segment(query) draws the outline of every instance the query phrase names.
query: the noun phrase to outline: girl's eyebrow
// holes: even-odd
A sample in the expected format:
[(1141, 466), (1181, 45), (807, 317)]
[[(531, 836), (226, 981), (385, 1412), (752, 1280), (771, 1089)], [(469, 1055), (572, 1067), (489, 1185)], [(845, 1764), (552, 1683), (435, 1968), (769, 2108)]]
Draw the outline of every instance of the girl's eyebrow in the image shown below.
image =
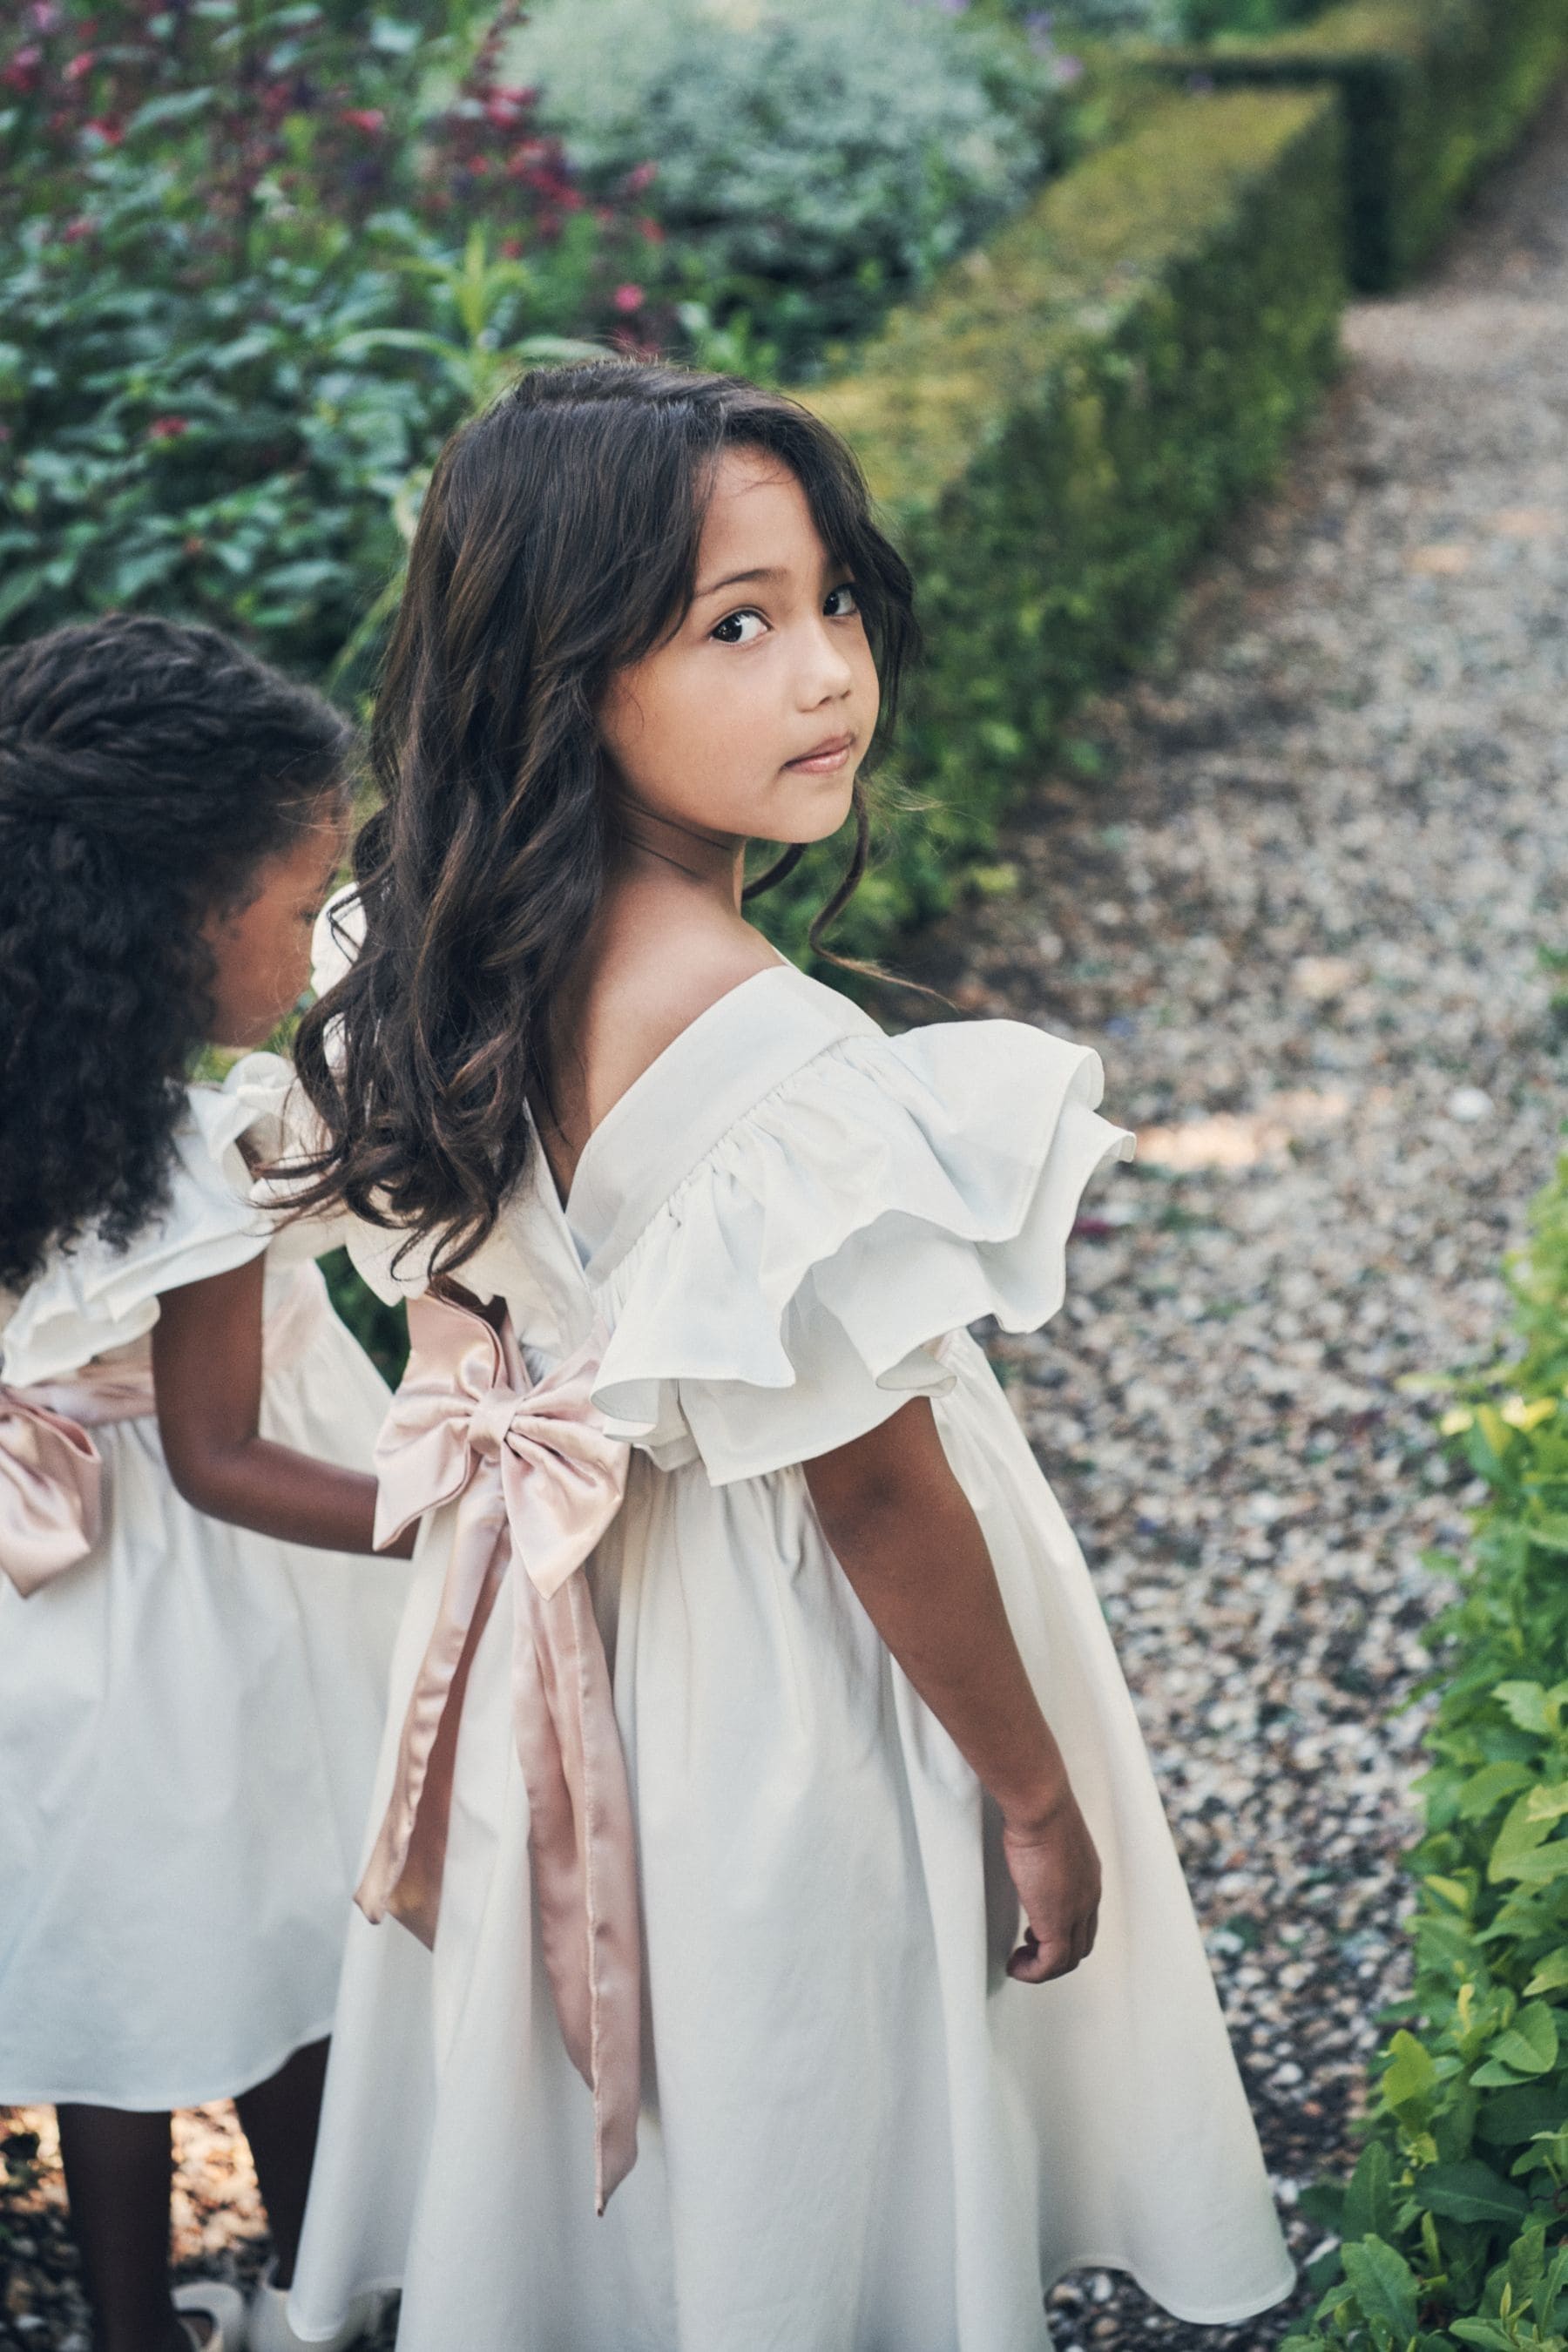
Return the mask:
[(733, 573), (696, 591), (696, 596), (700, 599), (717, 593), (721, 589), (743, 583), (773, 580), (784, 576), (780, 567), (761, 567)]

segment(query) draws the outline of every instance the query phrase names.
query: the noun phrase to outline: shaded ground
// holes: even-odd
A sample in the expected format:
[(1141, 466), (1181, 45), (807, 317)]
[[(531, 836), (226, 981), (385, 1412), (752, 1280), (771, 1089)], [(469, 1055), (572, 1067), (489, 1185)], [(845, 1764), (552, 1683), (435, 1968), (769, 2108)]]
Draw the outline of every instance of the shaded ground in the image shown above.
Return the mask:
[[(1014, 1395), (1089, 1551), (1167, 1795), (1298, 2251), (1315, 2238), (1293, 2210), (1300, 2189), (1342, 2149), (1380, 2005), (1401, 1988), (1398, 1874), (1416, 1717), (1386, 1718), (1421, 1668), (1420, 1629), (1441, 1594), (1420, 1553), (1460, 1539), (1466, 1497), (1435, 1446), (1431, 1407), (1399, 1381), (1489, 1350), (1506, 1313), (1498, 1265), (1552, 1164), (1561, 1113), (1560, 1020), (1537, 947), (1559, 940), (1568, 862), (1560, 797), (1568, 751), (1568, 102), (1563, 104), (1417, 295), (1352, 313), (1350, 373), (1275, 506), (1254, 511), (1199, 585), (1153, 676), (1086, 720), (1076, 780), (1043, 787), (1007, 844), (1021, 887), (929, 942), (930, 971), (972, 1007), (1039, 1020), (1101, 1048), (1111, 1114), (1143, 1131), (1143, 1160), (1096, 1194), (1076, 1250), (1069, 1310), (1046, 1339), (1006, 1343)], [(86, 2352), (49, 2140), (28, 2153), (44, 2116), (16, 2116), (0, 2200), (0, 2347)], [(176, 2252), (188, 2265), (249, 2275), (263, 2250), (252, 2174), (225, 2110), (182, 2118)], [(1097, 2345), (1263, 2347), (1285, 2332), (1285, 2313), (1220, 2331), (1184, 2328), (1102, 2276), (1063, 2287), (1054, 2313), (1059, 2352)]]

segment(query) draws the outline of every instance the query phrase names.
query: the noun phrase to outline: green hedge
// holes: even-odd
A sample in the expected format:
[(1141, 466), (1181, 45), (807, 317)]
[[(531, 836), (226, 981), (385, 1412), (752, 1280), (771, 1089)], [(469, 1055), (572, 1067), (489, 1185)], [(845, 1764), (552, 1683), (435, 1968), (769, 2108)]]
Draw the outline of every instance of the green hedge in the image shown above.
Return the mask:
[[(1061, 750), (1063, 723), (1076, 704), (1135, 657), (1217, 520), (1275, 468), (1289, 435), (1335, 362), (1342, 289), (1339, 121), (1327, 92), (1156, 96), (1128, 134), (1074, 167), (985, 248), (952, 270), (931, 301), (900, 315), (847, 378), (805, 396), (853, 442), (915, 572), (931, 649), (905, 738), (901, 771), (925, 804), (919, 824), (900, 824), (835, 938), (863, 953), (948, 903), (956, 880), (994, 855), (995, 821), (1016, 787)], [(766, 919), (794, 948), (832, 860), (814, 853)]]
[(1568, 63), (1568, 0), (1346, 0), (1304, 26), (1262, 40), (1222, 44), (1167, 60), (1167, 70), (1200, 72), (1224, 85), (1333, 82), (1342, 93), (1347, 123), (1346, 173), (1351, 275), (1358, 288), (1379, 292), (1401, 283), (1430, 251), (1480, 171), (1509, 147)]
[(1515, 1276), (1524, 1356), (1447, 1414), (1443, 1425), (1490, 1490), (1468, 1561), (1433, 1563), (1459, 1575), (1460, 1596), (1435, 1627), (1437, 1702), (1426, 1745), (1433, 1765), (1419, 1787), (1426, 1824), (1408, 1864), (1416, 1886), (1414, 1990), (1373, 2086), (1370, 2140), (1348, 2188), (1310, 2191), (1311, 2208), (1343, 2241), (1317, 2268), (1323, 2298), (1312, 2325), (1289, 2338), (1281, 2352), (1440, 2352), (1457, 2343), (1495, 2352), (1568, 2352), (1568, 1160), (1538, 1207), (1533, 1246)]

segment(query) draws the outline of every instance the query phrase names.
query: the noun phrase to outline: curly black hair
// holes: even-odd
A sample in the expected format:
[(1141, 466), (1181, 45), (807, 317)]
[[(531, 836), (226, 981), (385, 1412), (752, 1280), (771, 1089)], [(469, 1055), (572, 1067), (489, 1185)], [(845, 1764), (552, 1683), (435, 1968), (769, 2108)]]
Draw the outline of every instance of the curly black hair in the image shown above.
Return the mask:
[(213, 971), (200, 929), (208, 913), (244, 903), (258, 870), (348, 789), (353, 730), (329, 702), (277, 673), (214, 630), (146, 616), (116, 615), (56, 631), (0, 656), (0, 1288), (18, 1289), (37, 1275), (50, 1251), (90, 1229), (122, 1246), (163, 1204), (192, 1063), (208, 1033)]

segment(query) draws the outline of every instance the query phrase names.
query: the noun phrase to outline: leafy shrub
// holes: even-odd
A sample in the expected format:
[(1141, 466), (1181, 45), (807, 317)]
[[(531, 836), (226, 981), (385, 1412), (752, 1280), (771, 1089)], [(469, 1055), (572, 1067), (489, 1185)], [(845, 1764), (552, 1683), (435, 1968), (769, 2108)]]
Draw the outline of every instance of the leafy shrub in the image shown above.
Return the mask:
[(1370, 2140), (1348, 2189), (1312, 2191), (1317, 2209), (1345, 2241), (1324, 2263), (1326, 2293), (1312, 2327), (1289, 2338), (1282, 2352), (1321, 2352), (1324, 2346), (1426, 2352), (1452, 2344), (1561, 2352), (1568, 2346), (1568, 1160), (1538, 1208), (1533, 1248), (1515, 1276), (1523, 1359), (1444, 1422), (1490, 1490), (1467, 1563), (1436, 1562), (1462, 1579), (1459, 1598), (1436, 1622), (1437, 1707), (1426, 1743), (1433, 1765), (1420, 1784), (1426, 1827), (1408, 1863), (1417, 1884), (1414, 1990), (1374, 2084)]
[(810, 361), (824, 340), (864, 331), (894, 297), (921, 286), (939, 267), (1017, 205), (1044, 170), (1057, 79), (1047, 60), (991, 26), (927, 0), (547, 0), (509, 45), (509, 68), (541, 91), (542, 114), (590, 187), (604, 194), (635, 186), (669, 236), (661, 284), (697, 299), (720, 321), (741, 312), (786, 371)]
[[(995, 823), (1020, 784), (1058, 754), (1073, 707), (1136, 656), (1205, 537), (1239, 498), (1267, 478), (1334, 361), (1341, 293), (1338, 119), (1322, 93), (1168, 98), (1136, 115), (1130, 131), (1055, 182), (926, 308), (901, 316), (854, 372), (809, 398), (856, 446), (914, 570), (931, 646), (906, 740), (903, 773), (925, 803), (918, 823), (891, 823), (881, 860), (834, 936), (874, 953), (903, 925), (938, 911), (994, 856)], [(767, 919), (794, 946), (834, 866), (832, 848), (805, 858)]]
[(1304, 26), (1268, 40), (1219, 46), (1175, 61), (1184, 75), (1196, 65), (1224, 83), (1334, 83), (1341, 91), (1348, 127), (1346, 185), (1351, 273), (1355, 285), (1376, 292), (1398, 284), (1424, 259), (1452, 218), (1457, 205), (1488, 163), (1508, 149), (1568, 61), (1568, 10), (1562, 0), (1342, 0)]
[[(321, 673), (353, 648), (397, 564), (425, 468), (445, 434), (524, 359), (560, 352), (565, 332), (625, 333), (615, 290), (647, 239), (631, 213), (588, 205), (521, 93), (495, 79), (500, 34), (438, 36), (344, 0), (252, 14), (230, 0), (160, 16), (147, 0), (121, 0), (90, 20), (49, 0), (36, 0), (0, 71), (9, 236), (0, 260), (0, 436), (8, 460), (0, 491), (0, 634), (24, 635), (93, 610), (150, 603), (239, 628), (289, 667)], [(448, 68), (449, 97), (433, 109), (425, 79), (435, 63)]]

